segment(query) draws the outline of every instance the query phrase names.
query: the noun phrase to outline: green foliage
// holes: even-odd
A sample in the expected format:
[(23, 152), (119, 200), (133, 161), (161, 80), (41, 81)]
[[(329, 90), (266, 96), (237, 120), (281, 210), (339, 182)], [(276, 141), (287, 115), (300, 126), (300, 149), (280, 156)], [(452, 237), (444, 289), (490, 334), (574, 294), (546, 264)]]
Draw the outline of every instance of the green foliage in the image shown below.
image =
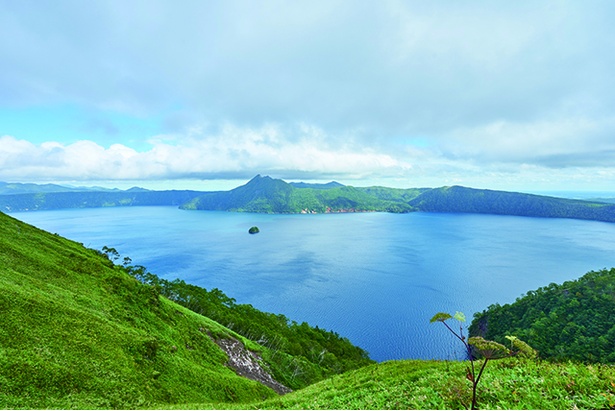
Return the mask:
[[(375, 211), (406, 212), (415, 210), (405, 202), (404, 190), (381, 188), (377, 190), (338, 185), (317, 188), (312, 185), (293, 185), (280, 180), (258, 175), (245, 185), (226, 192), (218, 192), (206, 193), (181, 206), (187, 209), (216, 210), (269, 213), (318, 213)], [(388, 197), (383, 194), (388, 192)]]
[(128, 266), (123, 268), (136, 279), (159, 290), (161, 295), (197, 313), (210, 318), (243, 336), (267, 348), (262, 353), (277, 380), (292, 389), (300, 388), (333, 375), (373, 363), (366, 352), (362, 349), (353, 345), (349, 340), (333, 332), (310, 326), (305, 322), (300, 324), (282, 315), (263, 312), (248, 304), (237, 304), (235, 300), (216, 288), (209, 290), (190, 284), (178, 279), (171, 281), (159, 277), (146, 271), (143, 266)]
[[(372, 365), (328, 379), (287, 395), (249, 404), (215, 404), (216, 409), (441, 409), (465, 409), (472, 401), (465, 374), (466, 363), (462, 362), (407, 360), (403, 361), (391, 361)], [(574, 363), (554, 363), (538, 361), (526, 361), (514, 357), (490, 362), (490, 371), (483, 376), (480, 403), (483, 409), (612, 409), (615, 405), (615, 367), (606, 365), (585, 365)], [(186, 404), (180, 407), (170, 405), (169, 408), (201, 409), (213, 407), (209, 404)]]
[(501, 344), (493, 341), (487, 340), (481, 337), (470, 337), (468, 340), (468, 344), (472, 347), (484, 358), (490, 360), (495, 359), (499, 359), (511, 356), (512, 354), (508, 348)]
[(531, 359), (536, 359), (538, 356), (538, 352), (525, 342), (514, 336), (506, 336), (505, 338), (511, 342), (511, 351), (516, 351), (518, 356)]
[[(467, 341), (464, 332), (463, 323), (467, 320), (464, 313), (457, 311), (453, 317), (447, 313), (437, 313), (430, 321), (431, 323), (436, 322), (441, 322), (455, 337), (461, 341), (466, 349), (467, 357), (470, 362), (470, 367), (466, 367), (465, 376), (472, 384), (472, 390), (471, 409), (476, 409), (477, 405), (477, 388), (487, 364), (489, 360), (501, 359), (513, 356), (518, 354), (503, 345), (494, 341), (486, 340), (481, 337), (470, 337)], [(527, 356), (532, 349), (528, 345), (517, 338), (508, 336), (507, 338), (511, 341), (513, 347), (518, 347)], [(446, 321), (453, 318), (460, 323), (459, 332), (453, 330)], [(478, 372), (475, 369), (474, 362), (477, 357), (483, 357), (483, 362)]]
[(457, 311), (453, 317), (455, 319), (463, 323), (464, 322), (466, 321), (466, 317), (464, 313)]
[(584, 201), (511, 192), (475, 189), (457, 186), (427, 190), (409, 201), (410, 205), (422, 211), (439, 212), (471, 213), (559, 218), (571, 218), (615, 222), (615, 205), (593, 201)]
[[(138, 282), (104, 255), (56, 235), (51, 235), (0, 213), (0, 368), (0, 408), (46, 409), (141, 408), (163, 403), (251, 401), (277, 395), (272, 390), (259, 383), (239, 376), (225, 365), (228, 357), (209, 336), (233, 333), (215, 322), (153, 293), (154, 287)], [(110, 256), (117, 257), (111, 248), (106, 248)]]
[(252, 227), (247, 231), (251, 234), (256, 234), (260, 232), (259, 228), (255, 226)]
[[(246, 184), (229, 191), (208, 192), (188, 191), (150, 191), (141, 189), (119, 190), (91, 190), (62, 188), (57, 186), (18, 185), (14, 186), (0, 184), (0, 210), (17, 211), (68, 208), (161, 205), (180, 205), (183, 209), (198, 210), (214, 210), (265, 213), (323, 213), (375, 211), (401, 213), (416, 211), (474, 213), (544, 217), (571, 218), (615, 222), (615, 204), (598, 201), (583, 201), (510, 192), (474, 189), (456, 186), (431, 189), (427, 188), (400, 189), (381, 187), (351, 187), (335, 183), (323, 184), (287, 183), (282, 180), (257, 175)], [(1, 193), (13, 193), (8, 196)]]
[(539, 352), (541, 357), (556, 360), (576, 360), (590, 362), (615, 362), (615, 325), (612, 320), (615, 309), (615, 268), (593, 271), (576, 280), (564, 282), (560, 285), (554, 284), (531, 291), (511, 304), (501, 305), (492, 305), (481, 313), (476, 313), (470, 329), (470, 335), (478, 335), (500, 342), (505, 342), (507, 334), (513, 334), (526, 341)]
[(452, 318), (454, 317), (450, 315), (451, 314), (440, 312), (436, 314), (435, 314), (430, 321), (431, 323), (438, 322), (443, 322)]

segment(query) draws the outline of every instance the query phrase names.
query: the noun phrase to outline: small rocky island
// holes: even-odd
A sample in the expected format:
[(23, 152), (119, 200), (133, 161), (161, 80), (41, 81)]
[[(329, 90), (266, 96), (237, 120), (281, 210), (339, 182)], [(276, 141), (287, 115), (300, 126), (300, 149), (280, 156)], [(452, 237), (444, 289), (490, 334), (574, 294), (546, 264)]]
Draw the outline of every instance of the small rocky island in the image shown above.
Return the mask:
[(256, 234), (260, 232), (259, 228), (255, 226), (252, 227), (247, 231), (251, 234)]

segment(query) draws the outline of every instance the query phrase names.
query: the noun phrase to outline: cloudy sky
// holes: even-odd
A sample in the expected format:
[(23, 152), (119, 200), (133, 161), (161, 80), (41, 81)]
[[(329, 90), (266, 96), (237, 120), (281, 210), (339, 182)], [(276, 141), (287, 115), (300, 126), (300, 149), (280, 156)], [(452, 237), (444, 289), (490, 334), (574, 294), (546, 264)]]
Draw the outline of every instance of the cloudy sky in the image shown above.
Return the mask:
[(458, 184), (472, 187), (512, 190), (615, 190), (615, 1), (507, 1), (495, 2), (351, 0), (268, 1), (54, 0), (0, 0), (0, 181), (51, 182), (122, 187), (134, 185), (155, 188), (231, 188), (259, 173), (291, 181), (337, 181), (355, 186), (430, 187)]

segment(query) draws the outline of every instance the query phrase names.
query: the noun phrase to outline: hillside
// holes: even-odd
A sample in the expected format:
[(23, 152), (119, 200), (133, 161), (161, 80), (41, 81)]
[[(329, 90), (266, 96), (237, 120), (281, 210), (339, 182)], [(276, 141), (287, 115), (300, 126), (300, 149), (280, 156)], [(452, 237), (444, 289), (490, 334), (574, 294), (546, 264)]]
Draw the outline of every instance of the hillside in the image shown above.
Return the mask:
[[(115, 264), (103, 253), (88, 249), (79, 244), (40, 230), (0, 213), (0, 388), (0, 408), (42, 409), (47, 408), (143, 408), (162, 404), (238, 402), (261, 400), (288, 391), (271, 377), (270, 372), (286, 362), (293, 362), (292, 373), (307, 367), (315, 374), (295, 383), (305, 385), (327, 376), (330, 371), (322, 370), (305, 358), (292, 356), (279, 347), (274, 350), (255, 343), (209, 319), (163, 297), (161, 287), (136, 281), (124, 267)], [(304, 333), (300, 339), (306, 344), (315, 346)], [(248, 375), (262, 382), (240, 376)], [(301, 327), (309, 331), (310, 327), (306, 324)]]
[(380, 197), (367, 190), (331, 183), (325, 186), (317, 186), (304, 184), (291, 184), (284, 181), (258, 175), (244, 185), (227, 192), (213, 192), (204, 194), (181, 206), (185, 209), (204, 210), (216, 210), (267, 213), (313, 213), (378, 211), (401, 212), (415, 211), (412, 207), (399, 201), (395, 198), (389, 199)]
[(256, 176), (246, 184), (227, 192), (214, 192), (201, 195), (181, 206), (185, 209), (238, 211), (264, 213), (317, 213), (377, 211), (402, 213), (411, 211), (489, 214), (553, 218), (568, 218), (615, 222), (615, 205), (596, 201), (584, 201), (511, 192), (472, 189), (458, 186), (437, 188), (396, 189), (383, 187), (359, 187), (330, 185), (326, 188), (313, 188), (303, 184), (298, 185), (267, 177)]
[(584, 201), (520, 193), (489, 190), (480, 190), (457, 186), (427, 190), (409, 201), (410, 205), (422, 211), (433, 212), (473, 213), (555, 218), (568, 218), (615, 222), (615, 205), (594, 201)]
[(498, 341), (504, 341), (505, 335), (513, 334), (527, 342), (540, 352), (541, 357), (558, 360), (571, 359), (582, 361), (615, 363), (615, 323), (612, 318), (615, 311), (615, 268), (588, 273), (577, 280), (565, 282), (559, 285), (554, 283), (528, 293), (511, 304), (502, 305), (494, 304), (481, 313), (477, 313), (470, 329), (472, 335), (479, 335)]
[(257, 175), (247, 183), (232, 190), (205, 192), (185, 190), (153, 191), (136, 188), (126, 190), (68, 189), (62, 193), (60, 186), (0, 183), (0, 210), (8, 212), (70, 208), (129, 206), (177, 206), (189, 210), (210, 210), (259, 213), (326, 213), (349, 212), (384, 212), (403, 213), (417, 211), (459, 213), (473, 213), (551, 218), (568, 218), (615, 222), (615, 203), (595, 200), (586, 201), (501, 191), (473, 189), (459, 186), (435, 188), (417, 188), (401, 189), (382, 187), (353, 187), (334, 182), (323, 184), (291, 183), (265, 176)]
[[(318, 383), (296, 392), (254, 404), (245, 404), (251, 409), (467, 409), (471, 401), (470, 383), (465, 379), (467, 362), (406, 360), (402, 361), (391, 361), (362, 368)], [(479, 409), (613, 409), (615, 405), (615, 366), (589, 366), (567, 362), (557, 363), (512, 359), (491, 361), (483, 377), (478, 394)], [(193, 404), (191, 408), (199, 408), (199, 404)]]

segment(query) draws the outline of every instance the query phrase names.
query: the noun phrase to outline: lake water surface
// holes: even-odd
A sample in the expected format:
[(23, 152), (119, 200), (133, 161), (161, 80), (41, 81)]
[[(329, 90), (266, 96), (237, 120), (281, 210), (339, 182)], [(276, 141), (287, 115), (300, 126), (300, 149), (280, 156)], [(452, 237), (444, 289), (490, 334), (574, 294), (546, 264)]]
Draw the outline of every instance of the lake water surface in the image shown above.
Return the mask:
[[(463, 311), (470, 321), (472, 315), (494, 303), (510, 303), (527, 291), (550, 284), (578, 278), (589, 271), (615, 266), (615, 224), (589, 221), (464, 214), (414, 213), (404, 214), (372, 213), (303, 215), (274, 215), (180, 210), (174, 207), (124, 207), (11, 213), (16, 218), (96, 249), (109, 246), (161, 277), (169, 279), (179, 278), (208, 289), (219, 288), (239, 303), (248, 303), (264, 311), (284, 314), (291, 319), (335, 331), (365, 349), (377, 361), (411, 358), (456, 358), (461, 351), (458, 342), (439, 324), (430, 324), (429, 319), (438, 311)], [(259, 226), (260, 234), (247, 234), (250, 226)]]

